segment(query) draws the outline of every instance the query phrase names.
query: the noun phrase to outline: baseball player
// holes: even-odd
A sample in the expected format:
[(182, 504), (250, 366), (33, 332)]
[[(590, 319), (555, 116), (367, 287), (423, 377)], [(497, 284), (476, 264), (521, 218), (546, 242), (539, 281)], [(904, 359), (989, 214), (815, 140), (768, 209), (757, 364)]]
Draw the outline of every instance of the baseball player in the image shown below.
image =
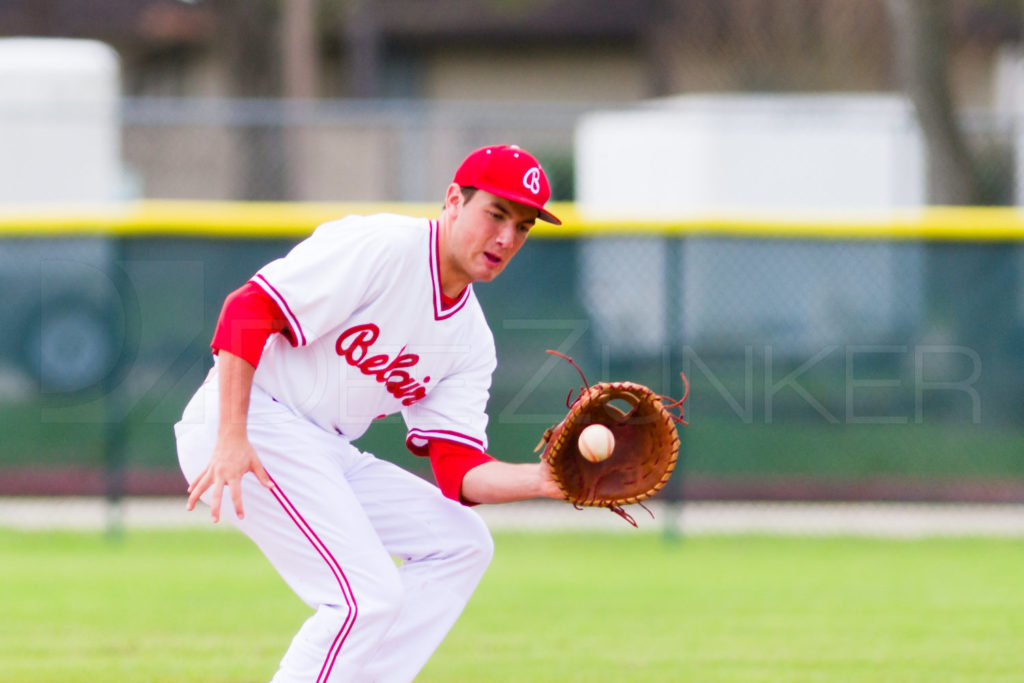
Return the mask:
[[(188, 510), (201, 500), (210, 506), (213, 522), (227, 517), (256, 543), (290, 587), (315, 611), (291, 641), (273, 682), (370, 681), (412, 681), (456, 621), (490, 561), (494, 547), (487, 528), (470, 506), (540, 497), (563, 498), (545, 463), (507, 464), (488, 455), (486, 402), (496, 361), (493, 338), (471, 284), (496, 278), (517, 253), (537, 219), (561, 224), (544, 206), (551, 192), (544, 172), (534, 157), (519, 147), (503, 145), (477, 149), (462, 162), (447, 190), (440, 218), (433, 220), (394, 215), (350, 216), (323, 224), (285, 256), (266, 265), (225, 300), (212, 342), (216, 363), (175, 426), (179, 461), (189, 485)], [(406, 448), (429, 459), (438, 486), (351, 445), (375, 420), (399, 412), (407, 425)]]

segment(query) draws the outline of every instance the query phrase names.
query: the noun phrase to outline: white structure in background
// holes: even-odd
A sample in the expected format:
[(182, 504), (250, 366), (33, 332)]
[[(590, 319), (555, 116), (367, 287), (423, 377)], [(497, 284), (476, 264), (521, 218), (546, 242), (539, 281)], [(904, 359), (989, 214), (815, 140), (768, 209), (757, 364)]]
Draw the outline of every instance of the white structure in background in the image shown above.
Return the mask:
[(0, 151), (0, 202), (106, 201), (117, 198), (122, 182), (119, 110), (120, 82), (120, 63), (116, 52), (104, 43), (88, 40), (28, 38), (0, 39)]
[[(575, 142), (578, 209), (584, 217), (632, 219), (742, 214), (765, 218), (778, 215), (841, 216), (843, 212), (919, 206), (925, 203), (924, 145), (911, 105), (901, 97), (878, 95), (703, 95), (658, 100), (630, 110), (595, 112), (579, 122)], [(582, 247), (580, 285), (595, 321), (598, 340), (614, 354), (656, 353), (678, 341), (699, 347), (743, 340), (748, 344), (770, 339), (775, 354), (815, 352), (833, 343), (885, 343), (919, 315), (921, 265), (919, 250), (913, 245), (700, 239), (688, 239), (679, 253), (665, 240), (593, 240)], [(612, 262), (646, 275), (629, 281), (610, 275)]]
[[(1013, 200), (1016, 207), (1024, 206), (1024, 50), (1017, 45), (1003, 47), (998, 55), (993, 79), (994, 105), (995, 113), (999, 120), (1009, 122), (1014, 148), (1014, 170), (1015, 176)], [(1020, 302), (1017, 315), (1024, 320), (1024, 283), (1022, 283), (1016, 299)], [(1018, 262), (1024, 270), (1024, 250), (1018, 250)]]
[(1024, 51), (1016, 46), (1008, 46), (1001, 49), (996, 62), (993, 85), (995, 114), (1002, 120), (1010, 120), (1015, 152), (1015, 173), (1016, 177), (1014, 197), (1015, 205), (1024, 206)]
[[(35, 204), (53, 207), (111, 201), (120, 198), (123, 185), (120, 114), (120, 60), (112, 48), (97, 41), (72, 39), (0, 38), (0, 211), (11, 205)], [(115, 360), (119, 341), (110, 310), (119, 300), (109, 275), (114, 249), (108, 240), (92, 238), (14, 239), (0, 244), (0, 316), (5, 322), (5, 339), (0, 340), (0, 394), (24, 390), (14, 379), (25, 369), (46, 390), (67, 391), (87, 388), (105, 376)]]

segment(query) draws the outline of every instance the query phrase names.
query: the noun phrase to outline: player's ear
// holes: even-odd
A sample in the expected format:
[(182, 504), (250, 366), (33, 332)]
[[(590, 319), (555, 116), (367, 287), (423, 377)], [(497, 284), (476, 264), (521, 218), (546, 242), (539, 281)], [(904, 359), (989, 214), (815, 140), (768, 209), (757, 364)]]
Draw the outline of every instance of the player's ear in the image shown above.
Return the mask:
[(461, 187), (455, 183), (451, 183), (448, 188), (445, 198), (445, 203), (444, 207), (446, 211), (453, 211), (456, 215), (462, 206), (463, 198)]

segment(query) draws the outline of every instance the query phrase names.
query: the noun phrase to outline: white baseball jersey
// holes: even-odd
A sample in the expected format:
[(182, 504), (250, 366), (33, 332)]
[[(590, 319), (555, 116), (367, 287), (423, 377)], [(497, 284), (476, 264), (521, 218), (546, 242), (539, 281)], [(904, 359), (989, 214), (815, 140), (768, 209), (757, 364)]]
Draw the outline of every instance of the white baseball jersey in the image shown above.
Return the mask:
[(450, 308), (443, 307), (439, 271), (437, 221), (389, 214), (353, 216), (323, 224), (284, 257), (263, 266), (252, 279), (280, 306), (294, 335), (295, 347), (283, 334), (272, 335), (266, 345), (253, 382), (282, 404), (321, 427), (354, 440), (363, 434), (373, 420), (401, 411), (408, 429), (407, 443), (414, 448), (423, 448), (428, 438), (440, 438), (486, 451), (486, 405), (496, 360), (493, 336), (470, 285)]

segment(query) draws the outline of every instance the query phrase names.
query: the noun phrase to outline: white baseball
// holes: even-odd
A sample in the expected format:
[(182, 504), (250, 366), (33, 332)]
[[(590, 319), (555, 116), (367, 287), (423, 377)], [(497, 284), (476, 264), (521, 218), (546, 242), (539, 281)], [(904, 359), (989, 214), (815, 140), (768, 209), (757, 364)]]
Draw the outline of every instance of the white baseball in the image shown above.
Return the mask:
[(578, 438), (578, 447), (584, 458), (595, 463), (603, 461), (611, 455), (615, 446), (615, 439), (610, 429), (601, 424), (593, 424), (582, 430)]

